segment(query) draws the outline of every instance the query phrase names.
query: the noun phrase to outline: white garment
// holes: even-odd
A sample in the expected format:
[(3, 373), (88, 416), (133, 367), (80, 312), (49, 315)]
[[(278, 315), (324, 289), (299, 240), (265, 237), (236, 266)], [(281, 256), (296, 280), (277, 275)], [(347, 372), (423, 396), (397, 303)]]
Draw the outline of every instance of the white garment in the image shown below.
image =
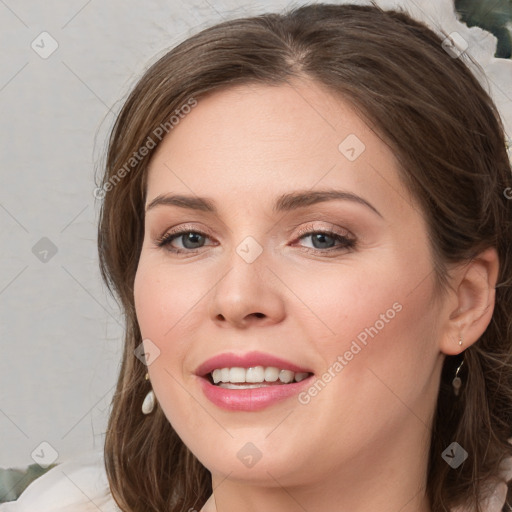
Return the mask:
[(0, 504), (0, 512), (122, 512), (111, 496), (105, 469), (102, 450), (91, 452), (59, 464), (31, 482), (16, 501)]
[[(482, 508), (483, 512), (501, 512), (505, 504), (508, 491), (508, 485), (502, 482), (495, 487), (492, 495), (487, 500), (482, 503)], [(506, 458), (501, 465), (501, 474), (504, 480), (508, 482), (512, 479), (512, 458)], [(475, 512), (472, 510), (468, 511), (460, 507), (456, 507), (450, 512)], [(512, 437), (507, 441), (512, 444)]]

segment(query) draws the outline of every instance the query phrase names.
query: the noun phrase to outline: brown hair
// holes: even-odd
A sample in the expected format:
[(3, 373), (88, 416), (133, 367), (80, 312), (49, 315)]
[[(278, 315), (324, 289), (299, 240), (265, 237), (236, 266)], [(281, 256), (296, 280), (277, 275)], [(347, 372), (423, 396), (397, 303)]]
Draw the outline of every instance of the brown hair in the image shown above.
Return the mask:
[[(141, 157), (140, 147), (157, 145), (158, 126), (173, 129), (168, 120), (181, 114), (183, 106), (209, 93), (234, 85), (253, 83), (277, 85), (292, 79), (312, 79), (348, 101), (398, 157), (401, 178), (412, 192), (428, 222), (436, 281), (442, 291), (447, 282), (447, 263), (469, 261), (487, 247), (496, 247), (500, 261), (495, 307), (490, 324), (480, 339), (462, 354), (465, 362), (461, 376), (464, 384), (457, 400), (450, 385), (462, 356), (449, 356), (445, 359), (432, 431), (426, 490), (433, 512), (443, 511), (460, 504), (481, 509), (478, 501), (486, 496), (485, 479), (498, 478), (499, 462), (512, 451), (506, 439), (511, 436), (512, 394), (511, 345), (512, 310), (511, 275), (512, 220), (511, 203), (503, 194), (512, 182), (501, 119), (492, 100), (468, 68), (465, 54), (455, 59), (443, 49), (441, 37), (403, 12), (371, 6), (312, 4), (275, 14), (226, 21), (201, 31), (172, 49), (146, 71), (124, 104), (110, 136), (105, 173), (101, 186), (105, 194), (101, 209), (98, 237), (101, 274), (113, 293), (118, 295), (125, 313), (126, 327), (123, 359), (106, 434), (105, 465), (113, 497), (125, 512), (180, 511), (202, 507), (212, 491), (210, 474), (181, 441), (158, 405), (153, 415), (143, 416), (140, 405), (150, 388), (144, 378), (147, 369), (133, 354), (142, 340), (134, 310), (133, 285), (144, 234), (144, 206), (147, 169), (154, 147)], [(440, 455), (455, 440), (470, 454), (459, 469), (452, 469)]]

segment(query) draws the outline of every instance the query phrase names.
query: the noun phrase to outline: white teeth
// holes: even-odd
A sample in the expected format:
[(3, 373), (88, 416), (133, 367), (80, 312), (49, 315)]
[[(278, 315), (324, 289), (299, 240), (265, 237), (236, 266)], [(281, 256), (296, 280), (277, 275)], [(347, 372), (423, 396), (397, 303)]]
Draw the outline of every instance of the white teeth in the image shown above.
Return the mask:
[(265, 381), (270, 382), (274, 382), (278, 380), (279, 376), (279, 369), (274, 367), (267, 367), (264, 373), (264, 377)]
[(284, 384), (295, 382), (299, 382), (307, 378), (310, 374), (306, 372), (295, 372), (288, 370), (281, 370), (275, 367), (269, 367), (257, 366), (248, 368), (237, 367), (217, 369), (213, 370), (211, 374), (214, 384), (230, 383), (239, 385), (233, 386), (223, 386), (232, 389), (243, 389), (262, 386), (240, 386), (244, 383), (251, 384), (262, 384), (266, 382), (275, 382), (279, 381)]
[(229, 381), (233, 383), (241, 383), (246, 382), (246, 371), (244, 368), (234, 367), (229, 369)]
[(260, 383), (264, 381), (264, 376), (265, 372), (264, 367), (260, 366), (256, 367), (254, 367), (246, 369), (246, 379), (245, 377), (246, 382), (251, 383)]
[(293, 381), (294, 379), (294, 372), (287, 370), (281, 370), (279, 376), (279, 380), (284, 383), (289, 383)]

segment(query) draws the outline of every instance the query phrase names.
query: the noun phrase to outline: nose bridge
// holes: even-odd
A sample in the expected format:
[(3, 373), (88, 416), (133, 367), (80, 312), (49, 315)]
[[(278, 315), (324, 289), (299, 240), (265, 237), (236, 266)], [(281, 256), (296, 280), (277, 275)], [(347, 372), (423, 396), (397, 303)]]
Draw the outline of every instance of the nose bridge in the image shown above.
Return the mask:
[(244, 237), (241, 242), (233, 247), (226, 259), (226, 263), (228, 267), (228, 272), (219, 284), (223, 291), (223, 297), (229, 297), (242, 303), (252, 302), (256, 306), (257, 303), (251, 298), (263, 292), (263, 285), (268, 283), (268, 275), (265, 284), (265, 267), (269, 264), (268, 249), (265, 250), (263, 245), (258, 242), (253, 236), (249, 235)]
[(272, 273), (267, 267), (271, 264), (269, 251), (252, 236), (246, 236), (239, 244), (234, 246), (225, 260), (226, 268), (216, 286), (212, 296), (211, 315), (213, 319), (223, 319), (228, 322), (239, 325), (245, 322), (250, 318), (265, 318), (275, 321), (281, 317), (284, 310), (281, 293), (272, 277)]

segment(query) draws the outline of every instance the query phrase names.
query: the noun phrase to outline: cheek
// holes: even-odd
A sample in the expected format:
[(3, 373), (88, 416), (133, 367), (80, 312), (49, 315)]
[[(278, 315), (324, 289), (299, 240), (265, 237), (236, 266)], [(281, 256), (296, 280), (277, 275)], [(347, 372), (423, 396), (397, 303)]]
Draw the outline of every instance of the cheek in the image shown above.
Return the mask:
[[(432, 385), (432, 371), (438, 357), (436, 317), (438, 311), (429, 304), (435, 289), (428, 255), (395, 254), (392, 258), (374, 259), (366, 265), (360, 265), (356, 272), (351, 268), (341, 268), (336, 272), (315, 273), (314, 278), (297, 279), (294, 291), (311, 309), (304, 312), (302, 331), (307, 333), (304, 337), (314, 341), (313, 351), (321, 354), (324, 364), (323, 380), (327, 383), (337, 381), (333, 385), (329, 384), (318, 395), (326, 411), (333, 402), (353, 409), (354, 417), (365, 416), (369, 405), (383, 413), (399, 401), (393, 391), (407, 403), (414, 403), (423, 392)], [(360, 407), (346, 396), (357, 397)]]
[(413, 266), (402, 258), (382, 255), (382, 258), (375, 257), (362, 262), (350, 262), (336, 267), (312, 268), (299, 274), (292, 267), (280, 269), (279, 275), (293, 290), (293, 295), (285, 293), (290, 323), (301, 322), (301, 329), (307, 333), (303, 338), (311, 341), (332, 361), (333, 356), (342, 353), (350, 348), (351, 341), (358, 340), (362, 346), (369, 346), (371, 340), (381, 339), (381, 346), (393, 333), (394, 344), (406, 339), (425, 318), (427, 306), (432, 291), (430, 279), (419, 280), (420, 268), (425, 269), (423, 276), (428, 275), (429, 270), (428, 261), (420, 262)]
[(183, 430), (183, 424), (189, 427), (193, 423), (200, 423), (198, 418), (190, 415), (190, 395), (187, 391), (188, 382), (183, 380), (192, 369), (183, 367), (197, 326), (192, 324), (205, 293), (204, 278), (202, 289), (200, 277), (174, 269), (170, 270), (167, 265), (153, 261), (142, 252), (134, 284), (134, 300), (137, 319), (146, 351), (153, 352), (156, 356), (148, 367), (149, 376), (158, 401), (169, 421), (176, 430)]
[[(177, 334), (186, 322), (186, 317), (188, 294), (179, 293), (182, 288), (180, 283), (168, 278), (163, 268), (153, 265), (142, 256), (138, 268), (134, 284), (134, 300), (137, 319), (141, 333), (145, 351), (152, 353), (152, 363), (147, 366), (152, 385), (159, 399), (158, 389), (166, 379), (164, 375), (175, 375), (180, 361), (180, 346), (184, 348), (185, 340)], [(168, 387), (169, 381), (164, 385)]]
[(333, 410), (333, 425), (347, 417), (360, 419), (345, 425), (355, 438), (363, 433), (369, 439), (375, 435), (375, 425), (396, 425), (411, 415), (411, 411), (426, 424), (428, 420), (430, 399), (435, 395), (435, 380), (432, 373), (438, 358), (436, 324), (436, 312), (428, 306), (434, 286), (430, 279), (425, 280), (412, 291), (411, 281), (404, 277), (392, 282), (381, 281), (377, 287), (358, 288), (361, 294), (344, 298), (336, 328), (337, 336), (331, 341), (324, 339), (323, 350), (326, 361), (326, 372), (336, 375), (335, 379), (326, 373), (324, 379), (336, 381), (319, 401), (318, 408), (328, 410), (329, 403), (338, 405)]
[[(176, 339), (176, 333), (186, 328), (194, 305), (198, 303), (203, 292), (200, 287), (199, 277), (194, 283), (194, 277), (177, 269), (170, 270), (163, 264), (155, 264), (143, 255), (140, 260), (134, 283), (134, 299), (137, 318), (141, 331), (142, 337), (151, 339), (158, 345), (162, 345), (164, 340)], [(163, 349), (164, 345), (158, 348)]]

